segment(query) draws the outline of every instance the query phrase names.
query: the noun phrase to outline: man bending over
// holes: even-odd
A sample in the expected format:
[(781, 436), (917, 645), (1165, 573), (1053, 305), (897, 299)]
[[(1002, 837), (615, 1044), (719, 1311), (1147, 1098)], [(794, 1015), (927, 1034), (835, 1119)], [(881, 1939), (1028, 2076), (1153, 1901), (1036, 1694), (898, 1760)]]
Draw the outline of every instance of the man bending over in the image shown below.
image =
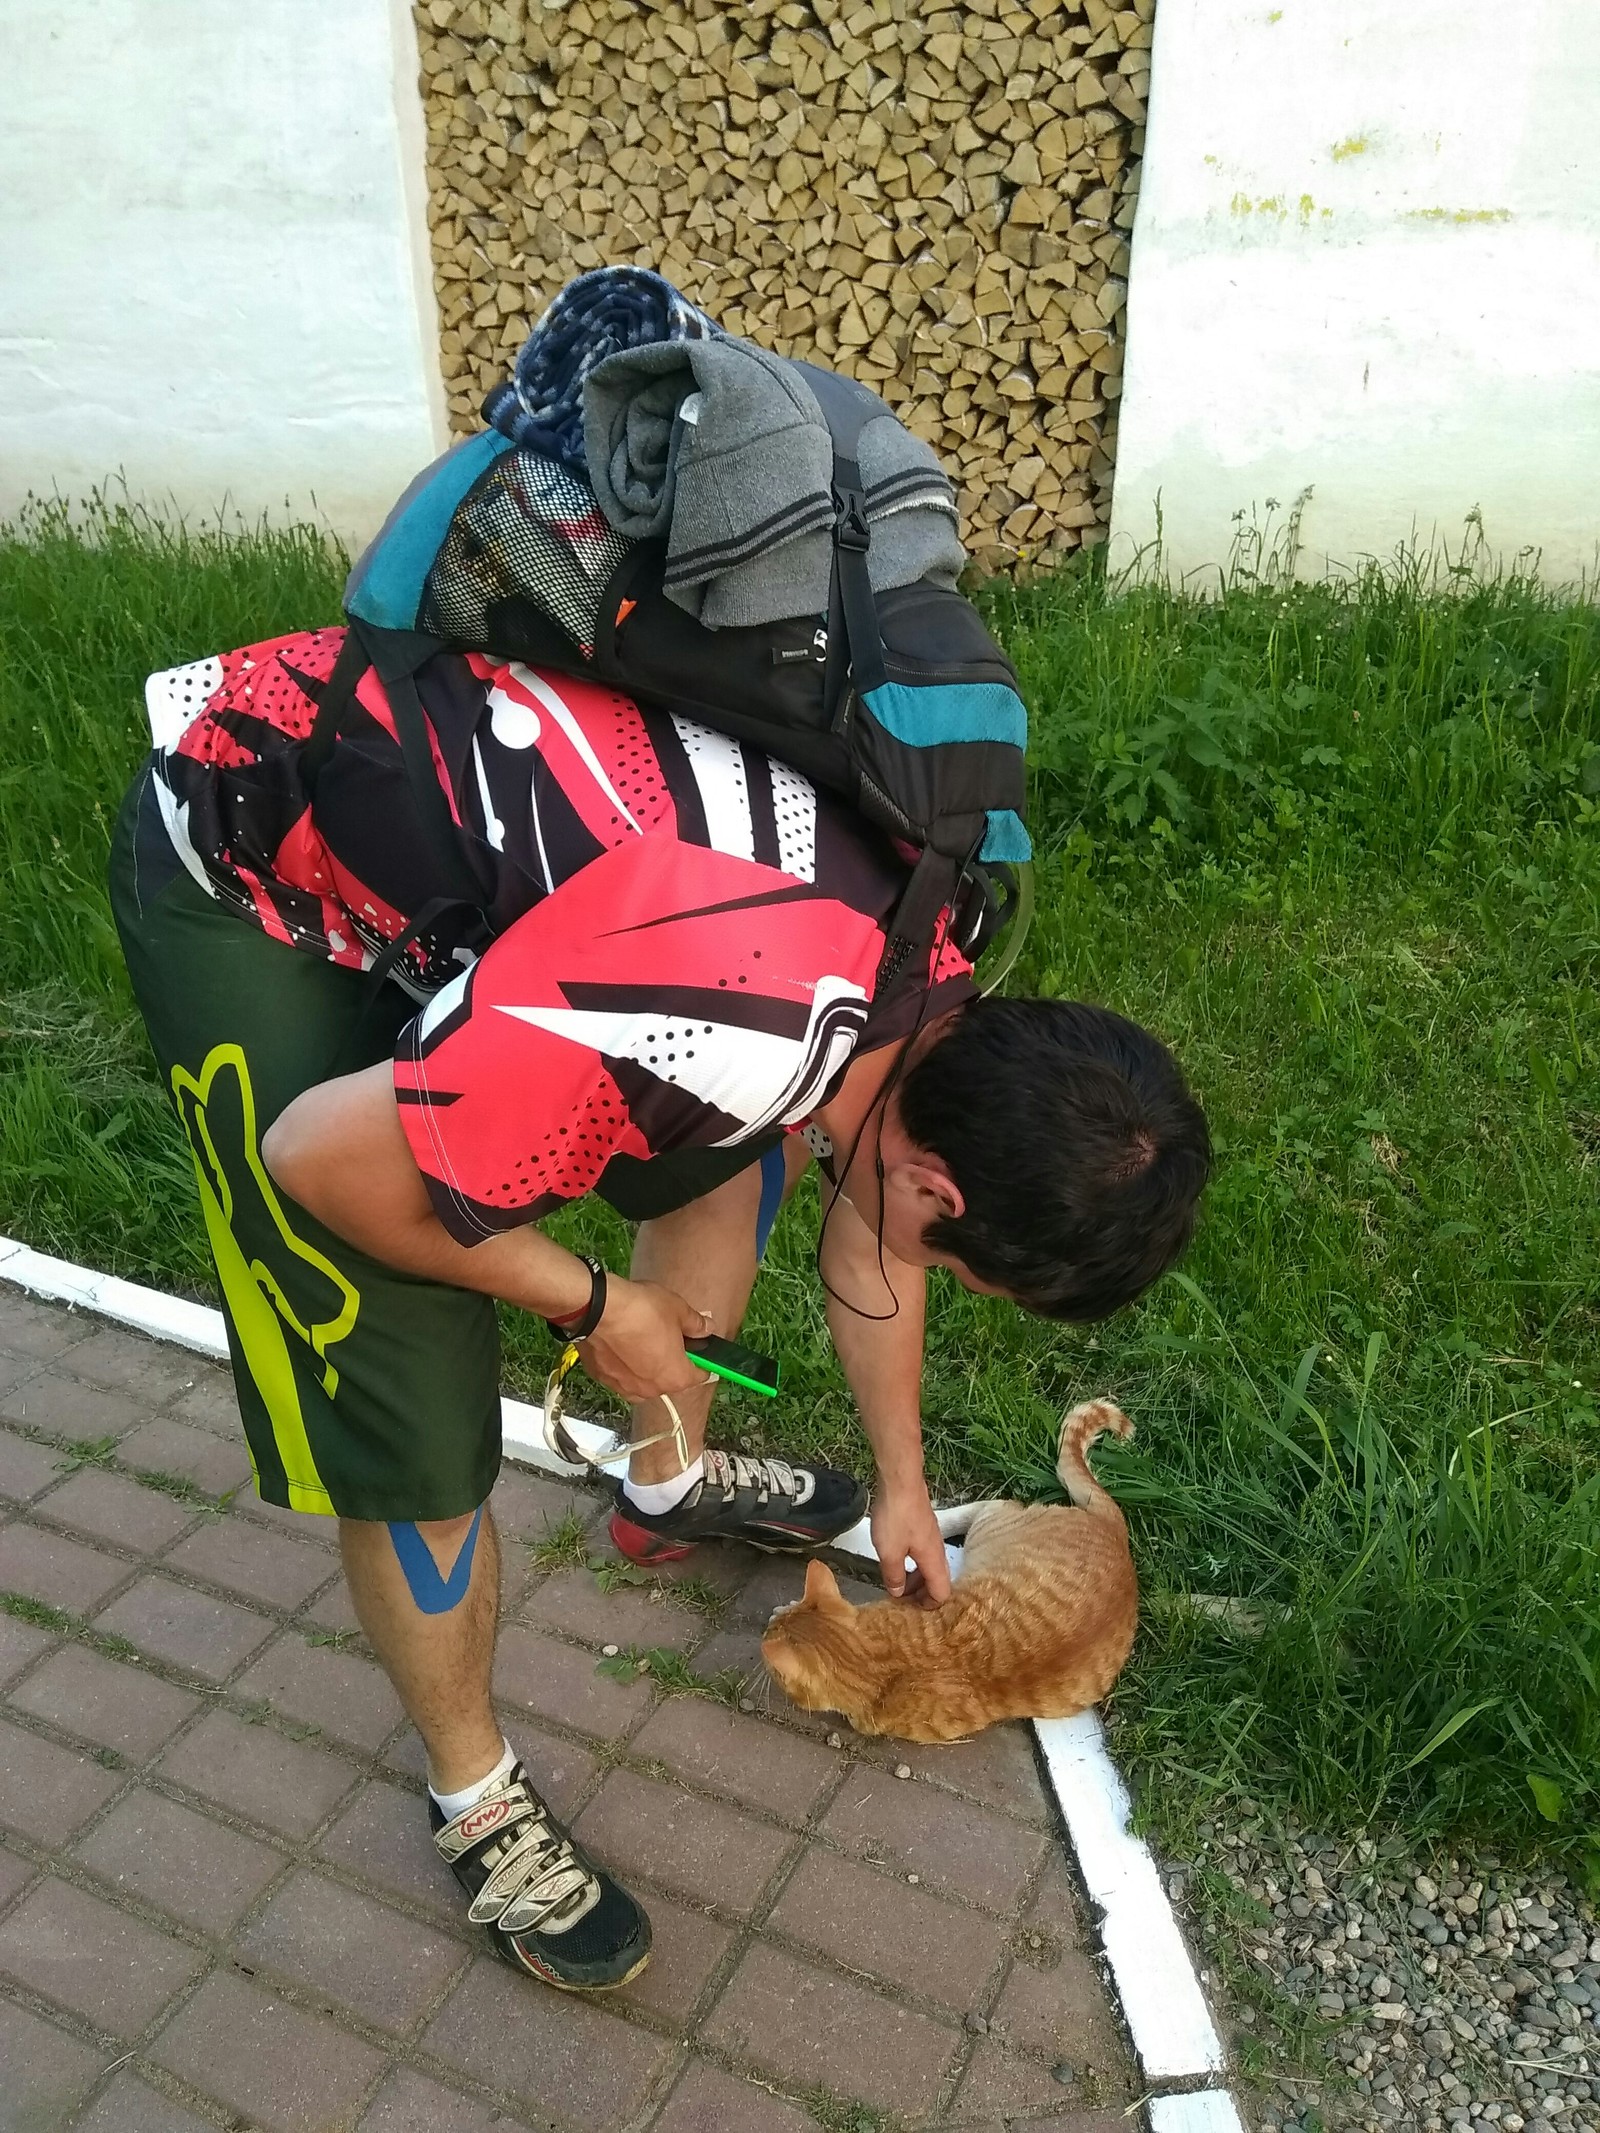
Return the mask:
[[(637, 1451), (618, 1494), (627, 1545), (646, 1558), (714, 1535), (799, 1551), (825, 1544), (862, 1515), (867, 1492), (844, 1471), (705, 1448), (711, 1385), (684, 1338), (738, 1331), (776, 1206), (814, 1158), (828, 1173), (819, 1260), (831, 1333), (876, 1461), (871, 1525), (889, 1591), (947, 1595), (948, 1572), (923, 1473), (920, 1403), (926, 1267), (1055, 1319), (1094, 1320), (1138, 1296), (1184, 1249), (1209, 1161), (1205, 1121), (1163, 1045), (1113, 1013), (1060, 1001), (979, 999), (965, 960), (947, 945), (931, 957), (926, 983), (875, 1000), (875, 978), (907, 870), (887, 838), (792, 769), (682, 718), (646, 711), (594, 684), (443, 654), (418, 677), (429, 751), (478, 900), (461, 900), (426, 833), (384, 688), (367, 673), (310, 798), (303, 750), (343, 632), (320, 630), (259, 645), (151, 679), (158, 747), (128, 793), (114, 842), (113, 905), (152, 1044), (193, 1150), (257, 1485), (266, 1502), (338, 1517), (344, 1565), (360, 1622), (426, 1745), (434, 1838), (506, 1961), (566, 1990), (620, 1986), (648, 1960), (647, 1915), (560, 1827), (504, 1739), (489, 1698), (499, 1552), (487, 1502), (501, 1460), (495, 1300), (538, 1314), (580, 1345), (585, 1369), (631, 1405)], [(583, 1261), (543, 1233), (543, 1217), (593, 1190), (640, 1224), (627, 1278)], [(677, 1408), (686, 1442), (671, 1441), (662, 1396)]]

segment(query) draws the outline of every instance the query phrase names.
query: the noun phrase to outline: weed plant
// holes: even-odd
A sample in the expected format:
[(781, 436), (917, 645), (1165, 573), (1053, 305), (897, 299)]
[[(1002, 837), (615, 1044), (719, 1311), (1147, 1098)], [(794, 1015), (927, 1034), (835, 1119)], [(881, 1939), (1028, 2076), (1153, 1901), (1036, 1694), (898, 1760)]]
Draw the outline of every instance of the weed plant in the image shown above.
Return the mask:
[[(1233, 1788), (1337, 1830), (1390, 1819), (1590, 1862), (1600, 1847), (1600, 1007), (1600, 618), (1516, 575), (1444, 583), (1407, 563), (1318, 587), (1247, 572), (1209, 603), (1153, 586), (1116, 592), (1093, 566), (985, 595), (1032, 707), (1039, 912), (1014, 988), (1103, 1000), (1162, 1031), (1181, 1055), (1213, 1119), (1219, 1164), (1189, 1261), (1139, 1306), (1099, 1329), (1050, 1326), (936, 1280), (924, 1401), (932, 1472), (941, 1492), (1052, 1495), (1055, 1426), (1070, 1401), (1108, 1391), (1136, 1417), (1137, 1440), (1103, 1452), (1099, 1469), (1128, 1508), (1151, 1609), (1114, 1709), (1119, 1749), (1170, 1832)], [(0, 545), (0, 1226), (45, 1248), (198, 1294), (211, 1287), (186, 1154), (159, 1094), (130, 1002), (101, 887), (111, 817), (144, 743), (140, 688), (148, 670), (335, 617), (342, 560), (310, 532), (207, 538), (103, 509), (86, 531), (46, 509)], [(770, 1408), (730, 1400), (724, 1434), (860, 1464), (865, 1454), (827, 1344), (812, 1256), (817, 1206), (807, 1189), (781, 1219), (752, 1310), (751, 1339), (784, 1355), (786, 1395)], [(543, 1329), (507, 1314), (508, 1376), (535, 1392), (549, 1361)], [(598, 1204), (562, 1219), (561, 1233), (625, 1264), (625, 1227)]]

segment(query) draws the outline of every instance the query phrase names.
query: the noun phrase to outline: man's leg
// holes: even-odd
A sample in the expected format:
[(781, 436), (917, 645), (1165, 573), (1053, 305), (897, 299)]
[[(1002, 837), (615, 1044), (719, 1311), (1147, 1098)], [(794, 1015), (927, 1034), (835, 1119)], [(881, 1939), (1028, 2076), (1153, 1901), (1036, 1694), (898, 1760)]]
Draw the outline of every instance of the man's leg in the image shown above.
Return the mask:
[(264, 1501), (339, 1517), (345, 1567), (360, 1619), (427, 1745), (432, 1790), (427, 1809), (434, 1840), (503, 1961), (568, 1990), (610, 1989), (636, 1974), (649, 1955), (650, 1924), (639, 1906), (566, 1835), (501, 1737), (488, 1699), (499, 1573), (494, 1531), (484, 1504), (500, 1463), (498, 1340), (489, 1299), (401, 1276), (346, 1245), (278, 1191), (261, 1158), (261, 1137), (288, 1101), (326, 1074), (384, 1055), (410, 1003), (369, 999), (361, 978), (269, 938), (225, 911), (185, 873), (151, 804), (148, 771), (119, 817), (113, 860), (113, 903), (135, 990), (194, 1157), (201, 1206), (221, 1285), (245, 1434)]
[[(852, 1476), (837, 1469), (776, 1459), (732, 1458), (703, 1446), (715, 1385), (713, 1380), (687, 1395), (672, 1397), (686, 1438), (687, 1466), (672, 1438), (634, 1452), (610, 1528), (616, 1545), (637, 1561), (666, 1561), (686, 1555), (701, 1538), (741, 1538), (763, 1548), (797, 1552), (826, 1544), (864, 1515), (868, 1493)], [(657, 1281), (712, 1315), (712, 1330), (726, 1339), (738, 1334), (777, 1205), (803, 1174), (810, 1155), (795, 1136), (780, 1149), (679, 1209), (644, 1222), (638, 1231), (631, 1269), (634, 1278)], [(633, 1407), (634, 1439), (655, 1437), (672, 1427), (665, 1405), (657, 1399)]]
[[(711, 1315), (711, 1331), (727, 1339), (738, 1335), (757, 1272), (757, 1222), (763, 1188), (759, 1164), (751, 1166), (708, 1194), (676, 1211), (640, 1224), (629, 1270), (633, 1279), (661, 1283)], [(631, 1482), (648, 1485), (670, 1482), (685, 1464), (671, 1438), (633, 1453), (628, 1470)], [(674, 1396), (673, 1402), (684, 1429), (689, 1463), (700, 1456), (715, 1388), (714, 1380), (690, 1393)], [(653, 1436), (671, 1428), (671, 1419), (659, 1399), (634, 1405), (632, 1433), (635, 1440)]]
[(341, 1553), (357, 1617), (427, 1749), (430, 1789), (437, 1795), (455, 1794), (485, 1779), (502, 1760), (505, 1745), (489, 1699), (499, 1591), (499, 1549), (487, 1504), (471, 1516), (402, 1527), (348, 1519), (340, 1520)]

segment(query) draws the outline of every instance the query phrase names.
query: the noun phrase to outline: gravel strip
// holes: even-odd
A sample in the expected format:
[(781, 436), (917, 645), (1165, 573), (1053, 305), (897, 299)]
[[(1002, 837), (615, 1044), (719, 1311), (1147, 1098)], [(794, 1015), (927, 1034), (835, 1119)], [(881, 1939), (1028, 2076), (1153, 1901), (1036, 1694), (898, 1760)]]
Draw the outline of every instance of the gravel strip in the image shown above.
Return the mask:
[[(1396, 2126), (1428, 2133), (1481, 2124), (1514, 2133), (1600, 2133), (1600, 1923), (1594, 1904), (1562, 1878), (1507, 1869), (1495, 1858), (1412, 1853), (1400, 1838), (1337, 1844), (1289, 1825), (1275, 1829), (1241, 1801), (1226, 1815), (1201, 1824), (1195, 1863), (1170, 1875), (1171, 1891), (1223, 1974), (1241, 2060), (1259, 2075), (1252, 2120), (1258, 2133), (1314, 2133), (1318, 2126), (1385, 2133)], [(1322, 2079), (1299, 2078), (1268, 2045), (1274, 2030), (1291, 2041), (1290, 2058), (1313, 2066), (1319, 2046), (1328, 2071)]]

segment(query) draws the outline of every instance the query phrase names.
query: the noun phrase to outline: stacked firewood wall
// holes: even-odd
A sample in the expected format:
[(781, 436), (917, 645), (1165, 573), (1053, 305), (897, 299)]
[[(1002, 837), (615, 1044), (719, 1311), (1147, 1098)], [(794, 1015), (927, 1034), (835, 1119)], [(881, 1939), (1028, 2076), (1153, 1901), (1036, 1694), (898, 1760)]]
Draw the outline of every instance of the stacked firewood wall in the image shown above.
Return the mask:
[(603, 263), (653, 265), (732, 331), (848, 371), (872, 385), (941, 455), (961, 488), (964, 538), (988, 570), (1086, 545), (1105, 535), (1113, 468), (1130, 232), (1142, 149), (1154, 0), (1115, 9), (1102, 0), (713, 0), (423, 0), (417, 10), (429, 151), (430, 223), (452, 423), (463, 434), (477, 427), (483, 392), (507, 373), (532, 321), (566, 279)]

